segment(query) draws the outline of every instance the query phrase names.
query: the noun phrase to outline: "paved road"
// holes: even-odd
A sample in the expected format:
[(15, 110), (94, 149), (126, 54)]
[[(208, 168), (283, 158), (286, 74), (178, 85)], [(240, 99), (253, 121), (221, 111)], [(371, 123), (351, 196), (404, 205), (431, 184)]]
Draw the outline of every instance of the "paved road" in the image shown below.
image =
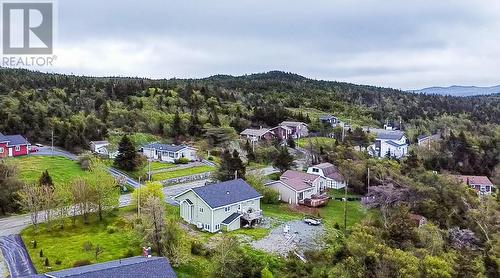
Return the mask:
[(11, 277), (23, 277), (31, 275), (36, 274), (36, 271), (32, 263), (21, 238), (19, 235), (8, 235), (10, 236), (0, 237), (0, 248), (3, 254), (5, 262), (10, 273)]
[[(0, 245), (4, 258), (9, 270), (13, 277), (28, 275), (29, 274), (31, 262), (28, 257), (24, 248), (17, 234), (21, 232), (25, 228), (31, 225), (31, 219), (29, 214), (25, 214), (10, 217), (0, 218)], [(173, 205), (178, 205), (173, 199), (173, 197), (191, 188), (203, 186), (208, 180), (206, 179), (187, 183), (164, 187), (163, 191), (165, 195), (166, 202)], [(121, 195), (119, 201), (119, 206), (121, 207), (129, 205), (131, 201), (131, 194)], [(43, 213), (39, 213), (39, 222), (44, 222)]]
[(77, 160), (77, 156), (76, 155), (55, 146), (53, 152), (51, 148), (52, 147), (45, 146), (43, 147), (38, 147), (38, 151), (28, 154), (31, 156), (53, 156), (51, 155), (58, 156), (62, 156), (72, 160)]

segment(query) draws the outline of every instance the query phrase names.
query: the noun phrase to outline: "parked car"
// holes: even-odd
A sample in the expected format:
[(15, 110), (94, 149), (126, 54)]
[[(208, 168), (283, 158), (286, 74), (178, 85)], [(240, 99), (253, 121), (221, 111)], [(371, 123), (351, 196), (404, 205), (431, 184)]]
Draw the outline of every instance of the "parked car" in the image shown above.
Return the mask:
[(37, 143), (34, 145), (37, 147), (41, 147), (39, 148), (43, 147), (43, 144)]
[(304, 222), (309, 225), (317, 226), (321, 224), (321, 219), (306, 218), (305, 217)]
[(38, 152), (39, 149), (36, 147), (30, 147), (29, 152), (31, 153)]

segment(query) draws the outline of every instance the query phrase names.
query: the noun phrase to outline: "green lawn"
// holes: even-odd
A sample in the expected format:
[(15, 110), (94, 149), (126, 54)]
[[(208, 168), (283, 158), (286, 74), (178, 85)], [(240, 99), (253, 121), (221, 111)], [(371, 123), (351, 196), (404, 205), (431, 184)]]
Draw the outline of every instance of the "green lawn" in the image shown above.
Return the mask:
[(284, 203), (278, 204), (265, 204), (261, 203), (261, 207), (264, 216), (284, 221), (288, 221), (299, 220), (303, 218), (305, 214), (303, 213), (292, 211), (288, 208), (288, 205)]
[[(38, 230), (34, 230), (32, 226), (22, 231), (21, 235), (36, 269), (40, 273), (74, 267), (72, 266), (77, 260), (88, 260), (92, 263), (102, 262), (141, 254), (141, 246), (140, 241), (132, 227), (132, 224), (126, 220), (127, 215), (132, 216), (135, 212), (129, 208), (124, 208), (107, 217), (102, 222), (98, 221), (97, 216), (92, 216), (90, 220), (90, 224), (83, 224), (79, 217), (74, 227), (69, 218), (65, 220), (64, 228), (57, 227), (54, 223), (52, 229), (48, 229), (45, 224), (40, 225)], [(96, 260), (95, 255), (92, 251), (85, 251), (83, 246), (86, 242), (90, 242), (94, 248), (99, 245), (103, 251)], [(50, 269), (44, 265), (46, 257), (49, 261)], [(32, 240), (36, 240), (37, 244), (36, 248), (33, 248)], [(40, 257), (40, 250), (43, 250), (43, 257)]]
[(335, 143), (335, 139), (326, 137), (312, 137), (308, 138), (302, 138), (298, 139), (297, 145), (300, 147), (305, 148), (310, 148), (311, 143), (313, 148), (318, 149), (320, 148), (320, 146), (326, 147), (330, 147), (331, 146)]
[[(168, 163), (162, 162), (155, 161), (151, 162), (151, 171), (166, 169), (172, 168), (176, 166), (176, 165), (172, 163)], [(147, 168), (147, 165), (146, 166)]]
[(242, 228), (244, 227), (240, 228), (240, 229), (228, 232), (227, 234), (230, 235), (244, 235), (249, 236), (254, 240), (258, 240), (263, 238), (268, 235), (270, 231), (269, 229), (261, 228)]
[[(319, 209), (320, 216), (325, 223), (338, 223), (342, 228), (344, 223), (344, 205), (343, 201), (331, 199), (326, 206)], [(361, 205), (360, 201), (348, 201), (346, 205), (347, 207), (347, 227), (351, 226), (359, 222), (367, 216), (367, 212), (365, 208)], [(338, 197), (344, 197), (344, 192), (341, 188), (340, 190), (330, 190), (329, 193), (333, 198)], [(347, 196), (350, 197), (359, 197), (359, 195), (348, 193)]]
[(47, 169), (55, 184), (66, 184), (71, 182), (76, 177), (87, 175), (76, 162), (61, 156), (25, 156), (11, 159), (8, 160), (17, 165), (20, 179), (27, 182), (37, 181), (41, 175)]
[(152, 180), (155, 181), (159, 181), (186, 176), (207, 172), (211, 172), (211, 171), (215, 170), (215, 167), (204, 165), (202, 166), (198, 166), (171, 171), (157, 173), (152, 175)]

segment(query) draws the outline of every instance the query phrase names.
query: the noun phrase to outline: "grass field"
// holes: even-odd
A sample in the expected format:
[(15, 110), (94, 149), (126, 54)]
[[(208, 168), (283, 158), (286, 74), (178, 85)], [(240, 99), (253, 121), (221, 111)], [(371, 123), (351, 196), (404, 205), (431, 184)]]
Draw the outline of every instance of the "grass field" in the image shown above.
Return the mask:
[(314, 149), (319, 149), (320, 147), (321, 146), (326, 147), (324, 146), (329, 147), (333, 145), (335, 143), (335, 139), (326, 137), (312, 137), (308, 138), (300, 138), (297, 143), (298, 146), (304, 148), (309, 148), (311, 144)]
[[(264, 216), (270, 217), (284, 221), (300, 220), (307, 215), (305, 212), (292, 211), (288, 206), (289, 205), (283, 203), (278, 205), (266, 204), (261, 204)], [(338, 223), (342, 228), (344, 221), (344, 202), (331, 199), (326, 206), (318, 208), (317, 212), (320, 218), (322, 218), (324, 223)], [(347, 227), (351, 226), (359, 222), (367, 216), (368, 212), (364, 209), (359, 201), (349, 201), (347, 204)], [(332, 197), (339, 196), (343, 196), (343, 191), (339, 190), (333, 190), (329, 192)], [(358, 195), (348, 194), (348, 197), (353, 197)]]
[(215, 171), (215, 167), (204, 165), (202, 166), (198, 166), (171, 171), (157, 173), (152, 175), (152, 180), (155, 181), (159, 181), (186, 176), (207, 172)]
[[(322, 217), (325, 223), (336, 223), (342, 227), (344, 223), (344, 204), (342, 201), (331, 199), (327, 205), (327, 206), (320, 208), (319, 211), (320, 217)], [(347, 211), (347, 226), (349, 227), (359, 222), (368, 215), (367, 210), (362, 206), (360, 201), (349, 201), (346, 203)], [(340, 189), (338, 190), (330, 190), (329, 194), (332, 198), (339, 197), (344, 197), (344, 190)], [(352, 194), (348, 192), (347, 197), (361, 197), (358, 195)]]
[[(90, 217), (90, 224), (83, 224), (80, 218), (76, 221), (75, 227), (73, 226), (70, 219), (66, 219), (64, 228), (57, 227), (53, 223), (53, 228), (49, 230), (44, 223), (36, 230), (30, 227), (22, 231), (21, 235), (35, 267), (39, 273), (58, 270), (72, 267), (75, 262), (79, 260), (88, 260), (92, 263), (102, 262), (141, 254), (140, 240), (130, 224), (124, 219), (128, 216), (132, 216), (135, 212), (129, 208), (122, 208), (113, 215), (107, 216), (102, 222), (98, 221), (97, 216)], [(91, 250), (85, 251), (83, 245), (87, 243), (91, 243), (93, 247), (100, 246), (103, 251), (96, 259), (94, 251)], [(49, 261), (50, 269), (44, 265), (46, 257)], [(36, 240), (37, 244), (36, 248), (33, 248), (32, 240)], [(43, 250), (43, 257), (40, 257), (40, 250)]]
[(27, 182), (37, 181), (43, 172), (47, 169), (55, 184), (66, 184), (71, 182), (76, 177), (87, 175), (76, 162), (64, 157), (56, 156), (26, 156), (10, 159), (9, 161), (17, 165), (20, 179)]
[[(176, 166), (175, 164), (171, 163), (167, 163), (155, 161), (151, 162), (151, 171), (166, 169), (172, 168)], [(146, 167), (147, 169), (147, 164)]]

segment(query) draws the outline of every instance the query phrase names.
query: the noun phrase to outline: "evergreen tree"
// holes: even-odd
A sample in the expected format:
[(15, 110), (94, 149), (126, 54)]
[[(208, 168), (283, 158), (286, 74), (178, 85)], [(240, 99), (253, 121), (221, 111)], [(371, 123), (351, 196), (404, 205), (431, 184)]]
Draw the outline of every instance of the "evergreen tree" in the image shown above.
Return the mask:
[(52, 188), (54, 187), (54, 184), (50, 175), (48, 171), (49, 170), (45, 170), (42, 174), (39, 179), (39, 185), (44, 186), (46, 186)]
[(255, 158), (255, 154), (249, 140), (247, 140), (245, 146), (245, 150), (247, 153), (246, 157), (247, 157), (248, 162), (255, 161), (256, 157)]
[(246, 174), (246, 168), (239, 155), (239, 152), (235, 149), (232, 154), (232, 169), (234, 173), (233, 176), (235, 177), (244, 179)]
[(294, 167), (294, 160), (293, 156), (289, 153), (287, 148), (286, 147), (282, 147), (279, 152), (273, 163), (273, 166), (279, 169), (281, 173), (283, 173), (287, 170), (289, 170), (293, 165)]
[(184, 133), (182, 126), (182, 122), (178, 111), (176, 111), (172, 125), (172, 134), (176, 143), (179, 141), (179, 137), (185, 134)]
[(296, 145), (295, 140), (291, 137), (289, 137), (287, 141), (288, 148), (289, 147), (293, 149), (295, 149)]
[(227, 149), (225, 149), (221, 157), (221, 161), (219, 165), (218, 169), (214, 175), (215, 178), (220, 181), (225, 181), (230, 180), (234, 178), (234, 173), (232, 170), (232, 157), (230, 151)]
[(127, 135), (124, 135), (121, 140), (118, 147), (118, 154), (114, 161), (114, 165), (119, 168), (128, 171), (133, 171), (139, 167), (142, 162), (140, 155), (136, 151), (134, 146), (130, 139)]
[(197, 112), (193, 111), (190, 117), (190, 121), (189, 125), (188, 130), (189, 135), (197, 137), (202, 135), (202, 127), (198, 117)]

